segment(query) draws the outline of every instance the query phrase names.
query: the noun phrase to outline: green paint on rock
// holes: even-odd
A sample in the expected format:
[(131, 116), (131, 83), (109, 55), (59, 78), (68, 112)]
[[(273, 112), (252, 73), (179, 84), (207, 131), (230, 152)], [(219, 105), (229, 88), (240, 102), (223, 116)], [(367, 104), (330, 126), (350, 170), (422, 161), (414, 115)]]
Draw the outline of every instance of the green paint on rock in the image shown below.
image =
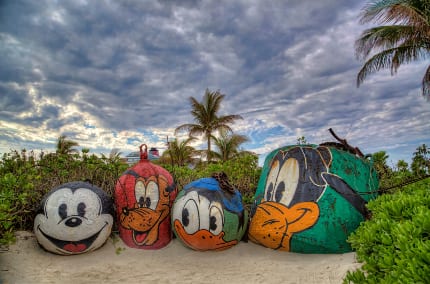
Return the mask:
[[(347, 242), (348, 237), (359, 225), (365, 218), (344, 196), (335, 189), (339, 183), (328, 183), (317, 199), (310, 193), (306, 191), (308, 185), (312, 187), (321, 175), (327, 180), (332, 179), (342, 181), (353, 191), (351, 195), (355, 192), (367, 202), (377, 196), (378, 180), (376, 172), (373, 168), (371, 161), (357, 157), (351, 153), (331, 147), (320, 147), (316, 145), (293, 145), (280, 148), (270, 153), (266, 159), (255, 196), (256, 201), (252, 210), (250, 230), (250, 239), (264, 245), (277, 249), (303, 253), (342, 253), (352, 251), (351, 247)], [(267, 202), (263, 198), (268, 197), (267, 191), (271, 190), (267, 182), (269, 174), (273, 175), (271, 171), (271, 165), (282, 167), (283, 160), (294, 158), (302, 159), (299, 153), (303, 153), (305, 166), (301, 165), (299, 181), (295, 194), (291, 202), (280, 206), (290, 208), (311, 202), (316, 202), (319, 208), (317, 221), (301, 231), (294, 232), (290, 237), (289, 247), (287, 246), (277, 248), (273, 245), (266, 244), (262, 241), (264, 237), (260, 238), (259, 234), (264, 232), (265, 227), (261, 225), (261, 231), (254, 229), (253, 220), (261, 218), (254, 216), (261, 203)], [(323, 164), (328, 166), (328, 171), (323, 171)], [(289, 176), (285, 174), (279, 174), (278, 178)], [(297, 220), (286, 222), (291, 226)], [(276, 198), (272, 197), (272, 201), (276, 203)], [(276, 183), (279, 187), (279, 179)], [(300, 160), (299, 164), (304, 162)], [(322, 187), (314, 187), (319, 189)]]

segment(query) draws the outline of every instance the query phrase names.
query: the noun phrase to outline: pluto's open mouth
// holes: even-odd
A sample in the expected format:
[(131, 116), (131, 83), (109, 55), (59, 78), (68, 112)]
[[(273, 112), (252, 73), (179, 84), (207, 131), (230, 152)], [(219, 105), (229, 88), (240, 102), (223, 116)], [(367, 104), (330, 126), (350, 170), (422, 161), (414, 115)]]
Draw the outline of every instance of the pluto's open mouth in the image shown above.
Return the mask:
[(138, 245), (142, 245), (143, 244), (145, 240), (148, 235), (148, 231), (144, 232), (140, 232), (140, 231), (133, 230), (133, 238), (134, 242)]
[(91, 236), (85, 239), (77, 241), (73, 241), (61, 240), (54, 238), (50, 236), (45, 233), (40, 229), (40, 225), (39, 224), (38, 229), (42, 234), (47, 239), (56, 246), (59, 251), (64, 253), (64, 252), (72, 254), (77, 254), (85, 252), (89, 248), (90, 248), (93, 243), (98, 237), (99, 235), (108, 224), (107, 221), (105, 224), (98, 232)]

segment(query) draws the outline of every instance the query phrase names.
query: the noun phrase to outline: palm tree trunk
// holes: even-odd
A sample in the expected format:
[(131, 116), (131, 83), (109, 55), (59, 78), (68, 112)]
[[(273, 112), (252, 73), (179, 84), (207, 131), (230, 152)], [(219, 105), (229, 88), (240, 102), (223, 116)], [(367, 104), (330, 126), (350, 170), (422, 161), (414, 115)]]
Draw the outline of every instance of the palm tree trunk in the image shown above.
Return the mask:
[(208, 163), (211, 162), (211, 145), (210, 140), (211, 140), (210, 136), (211, 138), (211, 133), (208, 133), (207, 136), (207, 150), (208, 148), (207, 152), (208, 150), (207, 157)]

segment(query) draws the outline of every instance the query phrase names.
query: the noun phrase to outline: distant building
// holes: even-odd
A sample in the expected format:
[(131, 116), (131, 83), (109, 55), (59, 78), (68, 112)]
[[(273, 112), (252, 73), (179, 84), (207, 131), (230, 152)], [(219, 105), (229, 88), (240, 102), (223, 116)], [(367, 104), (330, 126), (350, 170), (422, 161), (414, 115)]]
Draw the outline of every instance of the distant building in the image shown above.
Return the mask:
[[(129, 153), (125, 158), (125, 162), (129, 165), (132, 165), (140, 161), (140, 152), (138, 151), (137, 151)], [(157, 148), (153, 147), (148, 151), (148, 159), (151, 160), (155, 160), (159, 159), (159, 152)]]

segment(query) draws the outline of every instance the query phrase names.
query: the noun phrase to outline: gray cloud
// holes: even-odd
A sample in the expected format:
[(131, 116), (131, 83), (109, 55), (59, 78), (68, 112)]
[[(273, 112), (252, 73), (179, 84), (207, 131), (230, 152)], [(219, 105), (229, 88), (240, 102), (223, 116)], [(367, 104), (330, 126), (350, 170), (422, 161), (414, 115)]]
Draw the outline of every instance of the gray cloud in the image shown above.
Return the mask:
[(23, 1), (2, 1), (0, 9), (0, 50), (3, 55), (0, 59), (0, 143), (0, 152), (13, 147), (50, 147), (60, 134), (67, 133), (83, 146), (99, 151), (111, 148), (134, 149), (140, 141), (163, 148), (165, 136), (172, 136), (175, 126), (192, 121), (188, 97), (200, 98), (206, 89), (218, 90), (227, 95), (221, 112), (241, 114), (244, 118), (233, 127), (253, 139), (247, 146), (263, 155), (275, 147), (293, 143), (298, 135), (305, 135), (310, 142), (317, 143), (331, 139), (326, 129), (333, 127), (357, 145), (372, 151), (389, 149), (395, 158), (409, 156), (420, 143), (429, 143), (429, 107), (419, 95), (420, 82), (415, 74), (423, 74), (425, 63), (417, 63), (401, 69), (395, 79), (382, 72), (370, 77), (358, 90), (355, 85), (355, 77), (360, 67), (354, 53), (354, 41), (365, 27), (358, 25), (358, 13), (365, 2), (332, 0), (320, 2), (297, 1), (206, 1), (202, 0), (176, 1), (163, 0), (153, 1)]

